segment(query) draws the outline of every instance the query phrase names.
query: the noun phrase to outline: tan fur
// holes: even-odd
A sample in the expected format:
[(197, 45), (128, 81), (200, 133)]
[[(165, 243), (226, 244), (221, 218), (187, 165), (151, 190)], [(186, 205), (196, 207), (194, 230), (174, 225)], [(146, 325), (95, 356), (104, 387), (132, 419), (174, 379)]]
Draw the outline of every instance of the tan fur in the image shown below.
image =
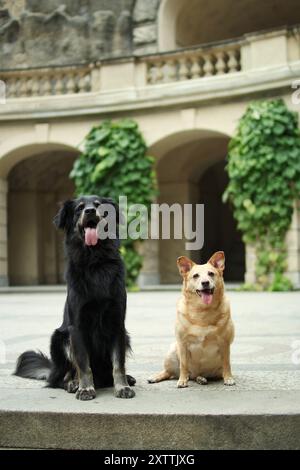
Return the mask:
[[(178, 378), (177, 387), (188, 387), (188, 379), (194, 380), (198, 383), (205, 384), (208, 378), (224, 378), (224, 385), (234, 385), (234, 380), (232, 376), (230, 362), (230, 346), (234, 337), (234, 328), (231, 318), (229, 302), (224, 292), (223, 274), (225, 259), (223, 252), (216, 252), (206, 264), (198, 265), (185, 257), (178, 258), (177, 262), (179, 270), (183, 278), (182, 294), (177, 303), (176, 331), (176, 342), (171, 347), (165, 359), (164, 370), (148, 382), (152, 383), (174, 378)], [(196, 292), (203, 287), (203, 282), (209, 283), (209, 287), (214, 289), (212, 301), (208, 306)]]

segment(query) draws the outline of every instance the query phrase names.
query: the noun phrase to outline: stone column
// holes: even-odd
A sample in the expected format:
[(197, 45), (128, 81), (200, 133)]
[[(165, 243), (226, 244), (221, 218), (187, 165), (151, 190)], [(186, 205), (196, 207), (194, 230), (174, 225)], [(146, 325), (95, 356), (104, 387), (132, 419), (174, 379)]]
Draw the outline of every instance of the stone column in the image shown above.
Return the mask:
[(140, 248), (140, 253), (144, 256), (143, 266), (138, 279), (138, 284), (140, 287), (147, 286), (160, 285), (159, 258), (159, 240), (153, 240), (149, 239), (142, 242)]
[(241, 49), (241, 62), (243, 71), (260, 70), (262, 71), (266, 69), (266, 56), (268, 59), (267, 64), (267, 68), (287, 66), (288, 62), (288, 48), (287, 46), (288, 34), (287, 30), (283, 28), (284, 29), (267, 32), (262, 34), (262, 32), (246, 34), (244, 42)]
[[(200, 250), (195, 250), (187, 251), (185, 247), (187, 241), (184, 237), (184, 233), (182, 233), (182, 239), (174, 239), (173, 227), (174, 221), (171, 215), (171, 224), (170, 231), (171, 239), (167, 240), (159, 239), (160, 240), (151, 239), (144, 241), (141, 245), (141, 252), (144, 257), (144, 263), (139, 278), (139, 284), (141, 287), (147, 285), (153, 285), (161, 283), (166, 284), (180, 284), (180, 278), (176, 263), (177, 256), (185, 255), (190, 257), (197, 262), (199, 257)], [(183, 204), (193, 203), (194, 205), (198, 203), (199, 191), (198, 184), (187, 181), (182, 182), (165, 182), (160, 184), (160, 194), (158, 203), (161, 204), (165, 203), (169, 205), (178, 204), (183, 208)], [(183, 215), (185, 215), (182, 210), (182, 223), (184, 224)], [(182, 226), (183, 231), (185, 226)]]
[(245, 279), (245, 283), (250, 284), (254, 284), (255, 282), (255, 264), (256, 260), (255, 247), (251, 245), (246, 245), (245, 250), (246, 248), (246, 266)]
[[(39, 253), (40, 249), (39, 236), (41, 225), (38, 212), (38, 193), (33, 191), (11, 191), (9, 199), (9, 212), (13, 211), (13, 217), (10, 218), (10, 229), (9, 233), (10, 245), (8, 252), (10, 263), (10, 283), (14, 285), (38, 285), (40, 278)], [(20, 237), (22, 237), (22, 241), (20, 244)]]
[(99, 92), (101, 87), (100, 72), (100, 65), (97, 63), (96, 65), (91, 67), (91, 91), (94, 92)]
[[(159, 260), (161, 283), (166, 284), (180, 284), (180, 278), (177, 267), (176, 260), (179, 256), (184, 255), (190, 256), (190, 253), (186, 251), (185, 246), (186, 241), (184, 238), (176, 239), (173, 238), (173, 225), (174, 221), (172, 216), (171, 219), (171, 224), (170, 231), (171, 239), (163, 239), (159, 240)], [(183, 204), (186, 204), (190, 202), (190, 182), (165, 182), (160, 184), (160, 189), (159, 204), (166, 203), (170, 206), (173, 204), (179, 204), (183, 210)]]
[(8, 188), (7, 181), (3, 179), (0, 179), (0, 286), (8, 286), (8, 271), (7, 248), (7, 194)]
[(295, 206), (291, 226), (286, 236), (287, 256), (287, 262), (288, 266), (286, 275), (291, 281), (296, 288), (300, 288), (300, 214), (299, 210), (300, 206), (300, 201)]
[[(300, 214), (299, 209), (300, 205), (299, 201), (295, 206), (291, 225), (286, 237), (287, 257), (287, 270), (286, 275), (291, 281), (294, 287), (299, 288), (300, 286)], [(256, 256), (254, 247), (247, 245), (246, 248), (246, 265), (245, 282), (251, 284), (255, 282), (255, 268)]]

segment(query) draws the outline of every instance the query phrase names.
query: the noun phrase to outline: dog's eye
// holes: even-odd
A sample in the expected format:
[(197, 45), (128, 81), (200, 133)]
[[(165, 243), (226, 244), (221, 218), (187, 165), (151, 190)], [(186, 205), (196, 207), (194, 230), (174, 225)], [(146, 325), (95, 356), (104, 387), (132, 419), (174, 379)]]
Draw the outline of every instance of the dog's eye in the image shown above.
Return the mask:
[(94, 204), (95, 207), (99, 207), (100, 206), (100, 202), (99, 201), (95, 201)]
[(85, 205), (84, 203), (80, 203), (77, 207), (77, 210), (83, 210)]
[(193, 276), (194, 280), (195, 279), (199, 278), (199, 274), (197, 273), (196, 272)]
[(212, 277), (214, 277), (214, 272), (208, 272), (208, 275)]

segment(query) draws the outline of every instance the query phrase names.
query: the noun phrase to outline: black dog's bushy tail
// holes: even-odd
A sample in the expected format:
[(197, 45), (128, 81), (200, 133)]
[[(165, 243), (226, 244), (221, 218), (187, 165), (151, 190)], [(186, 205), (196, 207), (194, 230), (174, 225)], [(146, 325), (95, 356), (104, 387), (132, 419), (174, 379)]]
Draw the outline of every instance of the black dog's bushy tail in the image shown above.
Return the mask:
[(48, 380), (50, 373), (52, 363), (49, 358), (40, 351), (37, 352), (33, 351), (26, 351), (20, 355), (17, 361), (16, 368), (14, 375), (19, 376), (25, 378), (29, 378), (39, 380)]

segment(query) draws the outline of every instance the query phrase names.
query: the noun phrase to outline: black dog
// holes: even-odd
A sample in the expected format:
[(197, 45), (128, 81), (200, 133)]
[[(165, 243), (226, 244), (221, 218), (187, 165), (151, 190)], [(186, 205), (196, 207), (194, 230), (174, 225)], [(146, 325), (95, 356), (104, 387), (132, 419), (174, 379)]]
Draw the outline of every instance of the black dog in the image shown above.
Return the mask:
[(23, 353), (18, 359), (15, 374), (22, 377), (47, 380), (49, 386), (55, 388), (64, 388), (71, 393), (76, 393), (76, 399), (89, 400), (96, 397), (95, 387), (106, 387), (114, 385), (116, 396), (122, 398), (132, 398), (135, 394), (129, 385), (135, 385), (135, 378), (125, 375), (125, 360), (126, 352), (130, 347), (130, 340), (125, 328), (126, 298), (124, 267), (119, 251), (119, 242), (117, 236), (99, 240), (99, 226), (107, 223), (103, 207), (113, 208), (116, 214), (116, 227), (119, 222), (119, 210), (112, 200), (93, 196), (66, 201), (54, 219), (56, 227), (65, 231), (65, 247), (67, 259), (66, 279), (67, 283), (67, 297), (65, 305), (63, 323), (52, 335), (50, 348), (51, 360), (39, 352), (29, 351)]

